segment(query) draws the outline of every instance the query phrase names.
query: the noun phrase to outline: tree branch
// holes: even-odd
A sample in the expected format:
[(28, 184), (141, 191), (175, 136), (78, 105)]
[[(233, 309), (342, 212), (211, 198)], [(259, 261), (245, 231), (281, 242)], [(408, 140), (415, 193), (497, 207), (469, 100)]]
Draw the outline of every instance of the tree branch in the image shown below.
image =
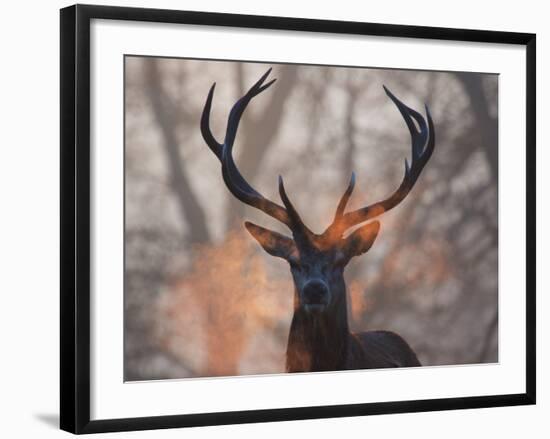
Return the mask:
[(154, 115), (162, 135), (167, 167), (169, 171), (171, 186), (178, 202), (178, 207), (182, 218), (188, 226), (187, 241), (191, 244), (206, 242), (210, 240), (210, 235), (206, 225), (206, 219), (203, 209), (191, 187), (188, 175), (182, 164), (182, 158), (176, 133), (176, 124), (173, 117), (175, 105), (163, 90), (157, 60), (151, 58), (145, 62), (145, 89), (153, 110)]

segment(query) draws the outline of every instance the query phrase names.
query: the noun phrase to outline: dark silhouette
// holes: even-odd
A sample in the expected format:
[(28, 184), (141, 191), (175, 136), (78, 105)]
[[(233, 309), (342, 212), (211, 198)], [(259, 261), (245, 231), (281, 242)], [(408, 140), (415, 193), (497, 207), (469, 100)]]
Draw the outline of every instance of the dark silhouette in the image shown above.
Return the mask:
[(294, 313), (289, 334), (286, 357), (286, 371), (291, 372), (413, 366), (421, 365), (415, 353), (399, 335), (386, 331), (370, 331), (357, 334), (351, 333), (348, 326), (346, 288), (343, 274), (346, 266), (352, 257), (361, 255), (369, 250), (378, 234), (381, 223), (377, 221), (361, 226), (345, 237), (345, 232), (351, 228), (376, 217), (398, 205), (409, 193), (432, 154), (435, 144), (434, 127), (429, 111), (426, 106), (427, 122), (421, 114), (409, 108), (384, 87), (387, 94), (397, 107), (406, 123), (411, 135), (412, 149), (412, 161), (410, 166), (405, 159), (405, 173), (401, 185), (389, 198), (351, 212), (346, 213), (345, 208), (355, 186), (355, 176), (353, 172), (347, 189), (339, 202), (332, 224), (321, 234), (315, 234), (305, 225), (286, 194), (282, 178), (279, 176), (279, 191), (284, 207), (267, 199), (250, 186), (238, 169), (232, 157), (232, 150), (240, 119), (251, 99), (272, 85), (276, 80), (263, 84), (271, 71), (270, 68), (249, 91), (235, 103), (229, 114), (224, 144), (218, 142), (211, 133), (209, 120), (215, 84), (211, 88), (205, 104), (201, 120), (201, 132), (207, 144), (221, 162), (223, 179), (230, 192), (242, 202), (262, 211), (283, 223), (291, 230), (293, 239), (248, 222), (244, 224), (250, 233), (270, 255), (285, 259), (289, 263), (295, 287), (294, 302)]

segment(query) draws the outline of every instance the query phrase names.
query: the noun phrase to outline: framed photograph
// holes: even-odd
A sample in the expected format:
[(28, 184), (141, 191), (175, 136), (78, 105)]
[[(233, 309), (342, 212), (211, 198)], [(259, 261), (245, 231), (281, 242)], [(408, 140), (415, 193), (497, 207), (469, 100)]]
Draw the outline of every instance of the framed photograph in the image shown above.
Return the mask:
[(61, 429), (84, 433), (535, 404), (535, 38), (533, 34), (196, 12), (76, 5), (61, 10)]

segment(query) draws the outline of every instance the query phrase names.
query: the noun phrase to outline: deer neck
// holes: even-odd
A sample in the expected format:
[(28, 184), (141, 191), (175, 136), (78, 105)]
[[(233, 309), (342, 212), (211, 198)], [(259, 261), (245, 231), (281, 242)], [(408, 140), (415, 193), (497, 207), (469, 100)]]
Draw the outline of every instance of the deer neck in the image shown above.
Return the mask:
[(322, 314), (314, 315), (300, 308), (296, 308), (293, 316), (289, 334), (286, 357), (286, 368), (288, 372), (305, 372), (339, 370), (345, 368), (348, 355), (350, 333), (348, 325), (346, 297), (345, 293), (339, 296), (343, 299), (332, 305)]

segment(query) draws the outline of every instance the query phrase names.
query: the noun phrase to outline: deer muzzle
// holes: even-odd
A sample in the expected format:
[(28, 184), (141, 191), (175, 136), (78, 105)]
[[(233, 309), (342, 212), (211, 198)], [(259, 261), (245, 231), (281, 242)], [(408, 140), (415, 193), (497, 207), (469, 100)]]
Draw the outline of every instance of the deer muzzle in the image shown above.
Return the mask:
[(302, 289), (302, 305), (306, 311), (321, 311), (325, 309), (330, 302), (330, 291), (327, 285), (324, 281), (315, 279), (307, 282)]

